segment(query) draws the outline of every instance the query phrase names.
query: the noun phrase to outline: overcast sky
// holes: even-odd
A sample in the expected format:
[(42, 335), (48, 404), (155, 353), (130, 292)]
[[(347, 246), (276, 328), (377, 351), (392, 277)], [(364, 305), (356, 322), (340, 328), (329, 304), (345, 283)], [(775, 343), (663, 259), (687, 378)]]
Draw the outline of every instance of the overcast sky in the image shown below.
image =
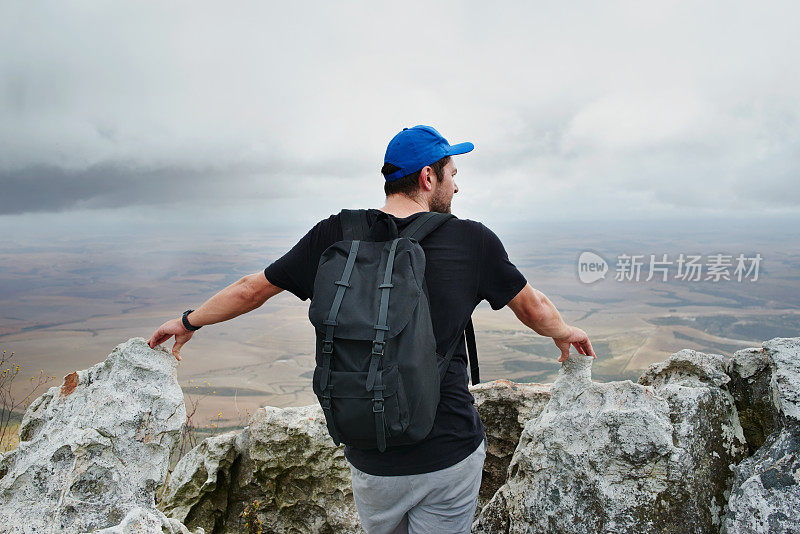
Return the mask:
[(306, 224), (346, 207), (379, 207), (383, 203), (381, 168), (386, 143), (401, 128), (423, 123), (435, 126), (451, 143), (473, 141), (477, 149), (456, 159), (458, 192), (452, 206), (455, 215), (498, 223), (522, 219), (668, 218), (797, 214), (800, 200), (800, 42), (798, 2), (516, 2), (400, 2), (384, 8), (377, 2), (38, 2), (5, 0), (0, 5), (0, 224), (8, 228), (99, 221), (108, 224), (137, 220), (243, 221), (267, 225), (282, 218)]

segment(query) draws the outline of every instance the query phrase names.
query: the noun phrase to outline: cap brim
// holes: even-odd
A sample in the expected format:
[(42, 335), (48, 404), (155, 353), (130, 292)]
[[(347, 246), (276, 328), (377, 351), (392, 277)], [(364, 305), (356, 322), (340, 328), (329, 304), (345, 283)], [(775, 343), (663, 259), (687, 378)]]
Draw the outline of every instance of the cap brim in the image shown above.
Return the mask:
[(467, 153), (474, 149), (474, 144), (470, 142), (464, 142), (455, 145), (451, 145), (447, 151), (447, 155), (455, 155)]

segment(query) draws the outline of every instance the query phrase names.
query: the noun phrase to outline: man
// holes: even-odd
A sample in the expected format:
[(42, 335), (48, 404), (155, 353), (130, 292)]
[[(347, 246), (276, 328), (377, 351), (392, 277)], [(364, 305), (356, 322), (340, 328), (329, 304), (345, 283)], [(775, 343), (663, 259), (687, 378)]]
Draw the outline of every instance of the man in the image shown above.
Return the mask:
[[(387, 448), (385, 452), (345, 446), (345, 455), (350, 464), (354, 498), (363, 527), (369, 533), (468, 533), (475, 511), (485, 455), (485, 431), (468, 388), (463, 330), (477, 303), (486, 299), (495, 311), (508, 304), (520, 321), (541, 335), (551, 337), (560, 351), (559, 363), (567, 359), (571, 345), (584, 355), (596, 356), (585, 332), (566, 324), (547, 297), (532, 287), (509, 259), (497, 235), (479, 222), (453, 217), (420, 242), (426, 256), (425, 278), (429, 288), (431, 316), (439, 354), (444, 354), (451, 341), (461, 334), (461, 340), (442, 381), (440, 399), (432, 430), (424, 440), (415, 444)], [(452, 198), (459, 190), (455, 182), (456, 169), (452, 156), (473, 150), (472, 142), (451, 146), (434, 128), (422, 125), (400, 131), (389, 143), (382, 170), (386, 200), (383, 208), (367, 210), (368, 223), (373, 224), (381, 211), (390, 215), (400, 231), (426, 211), (450, 213)], [(223, 321), (256, 308), (285, 288), (303, 300), (312, 297), (317, 264), (325, 248), (343, 238), (338, 214), (317, 223), (289, 252), (261, 272), (249, 275), (221, 291), (195, 311), (163, 324), (150, 339), (151, 348), (175, 336), (173, 351), (178, 360), (181, 347), (190, 339), (194, 328)]]

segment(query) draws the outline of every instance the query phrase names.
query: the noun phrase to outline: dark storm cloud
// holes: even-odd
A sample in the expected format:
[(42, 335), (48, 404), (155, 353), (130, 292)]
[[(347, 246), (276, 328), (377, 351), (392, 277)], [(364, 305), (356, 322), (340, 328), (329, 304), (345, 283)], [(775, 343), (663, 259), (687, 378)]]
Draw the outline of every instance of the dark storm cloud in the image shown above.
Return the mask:
[(311, 164), (282, 162), (259, 168), (245, 165), (201, 168), (164, 167), (147, 169), (124, 163), (108, 162), (80, 170), (70, 170), (48, 165), (36, 165), (13, 171), (0, 171), (0, 216), (36, 212), (55, 212), (76, 209), (103, 209), (119, 207), (152, 206), (193, 202), (209, 204), (230, 203), (257, 198), (269, 199), (299, 197), (313, 193), (314, 178), (331, 169), (343, 168), (341, 161), (317, 162)]
[(203, 188), (203, 183), (207, 183), (208, 175), (191, 175), (178, 169), (134, 170), (111, 164), (104, 164), (77, 171), (69, 171), (56, 167), (43, 165), (33, 166), (15, 171), (0, 172), (0, 214), (18, 214), (30, 212), (61, 211), (82, 207), (103, 207), (110, 208), (140, 203), (150, 203), (155, 204), (174, 201), (176, 196), (196, 196)]

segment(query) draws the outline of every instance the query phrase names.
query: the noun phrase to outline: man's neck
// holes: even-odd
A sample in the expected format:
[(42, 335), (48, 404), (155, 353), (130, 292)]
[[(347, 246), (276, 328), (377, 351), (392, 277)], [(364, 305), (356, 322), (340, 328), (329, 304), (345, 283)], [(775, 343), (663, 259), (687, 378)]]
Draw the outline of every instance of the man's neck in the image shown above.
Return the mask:
[(387, 197), (385, 205), (379, 210), (399, 218), (404, 218), (416, 213), (430, 211), (429, 207), (424, 199), (415, 200), (401, 194), (395, 194)]

